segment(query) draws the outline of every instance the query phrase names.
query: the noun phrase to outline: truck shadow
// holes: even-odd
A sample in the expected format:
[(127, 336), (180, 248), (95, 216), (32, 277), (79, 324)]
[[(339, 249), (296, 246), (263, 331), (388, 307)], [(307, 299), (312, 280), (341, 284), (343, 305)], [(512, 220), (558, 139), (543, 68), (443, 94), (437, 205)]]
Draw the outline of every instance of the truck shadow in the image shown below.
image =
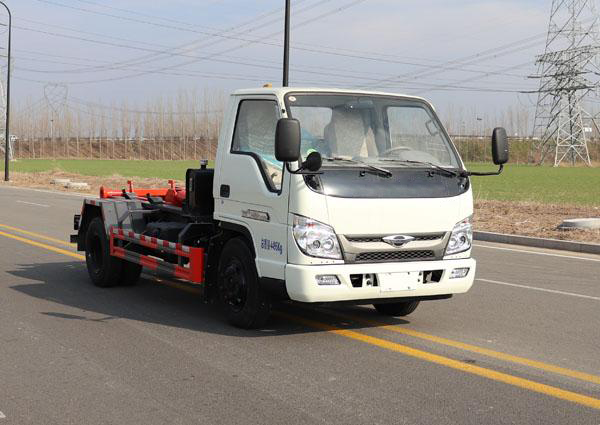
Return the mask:
[[(378, 317), (373, 309), (355, 306), (328, 308), (307, 306), (294, 303), (280, 303), (274, 306), (275, 313), (263, 329), (248, 331), (235, 328), (228, 324), (220, 306), (203, 303), (199, 295), (159, 282), (156, 278), (144, 275), (137, 286), (131, 287), (98, 288), (92, 285), (87, 275), (84, 263), (75, 261), (71, 262), (39, 263), (17, 265), (6, 273), (28, 282), (13, 284), (10, 288), (23, 294), (69, 308), (57, 308), (41, 307), (40, 313), (50, 320), (76, 320), (96, 322), (104, 322), (119, 319), (128, 319), (203, 332), (244, 337), (269, 337), (327, 331), (327, 326), (348, 329), (357, 329), (375, 328), (391, 324), (402, 325), (409, 323), (405, 320)], [(316, 323), (322, 327), (312, 326), (306, 322)], [(368, 324), (369, 319), (378, 322)]]

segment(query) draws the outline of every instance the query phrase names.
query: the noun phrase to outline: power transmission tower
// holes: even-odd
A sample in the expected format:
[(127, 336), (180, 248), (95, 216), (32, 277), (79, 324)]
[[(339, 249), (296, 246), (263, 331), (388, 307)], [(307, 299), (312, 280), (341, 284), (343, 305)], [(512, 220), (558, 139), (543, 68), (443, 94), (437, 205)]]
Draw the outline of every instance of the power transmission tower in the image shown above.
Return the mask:
[(558, 166), (564, 161), (570, 161), (572, 165), (579, 161), (591, 166), (587, 142), (587, 134), (592, 132), (591, 123), (598, 128), (590, 113), (583, 107), (587, 98), (597, 95), (600, 84), (599, 54), (600, 49), (599, 19), (595, 5), (595, 0), (553, 0), (551, 11), (545, 53), (535, 58), (539, 73), (531, 77), (540, 79), (534, 129), (534, 149), (539, 156), (539, 163), (543, 163), (549, 153), (554, 151), (554, 166)]
[(47, 83), (44, 87), (44, 94), (48, 107), (50, 110), (50, 140), (52, 152), (52, 157), (56, 157), (55, 141), (54, 134), (54, 125), (55, 117), (59, 116), (60, 113), (63, 112), (65, 107), (68, 93), (68, 87), (66, 84), (56, 83)]

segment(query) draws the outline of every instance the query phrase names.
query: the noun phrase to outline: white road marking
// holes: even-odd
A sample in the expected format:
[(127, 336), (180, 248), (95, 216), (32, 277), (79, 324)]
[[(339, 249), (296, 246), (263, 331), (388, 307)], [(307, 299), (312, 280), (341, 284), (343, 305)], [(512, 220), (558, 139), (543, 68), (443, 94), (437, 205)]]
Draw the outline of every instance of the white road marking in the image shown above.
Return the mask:
[(504, 282), (486, 279), (476, 278), (477, 282), (478, 281), (495, 284), (508, 286), (521, 288), (556, 294), (588, 299), (600, 301), (600, 297), (586, 295), (568, 292), (537, 287), (518, 284)]
[(0, 419), (3, 419), (7, 417), (3, 414), (4, 413), (0, 411)]
[(572, 259), (582, 260), (587, 261), (600, 262), (600, 258), (592, 258), (559, 254), (550, 253), (527, 250), (500, 247), (477, 244), (475, 244), (472, 246), (484, 248), (501, 250), (532, 254), (538, 255), (551, 256)]
[(25, 204), (29, 205), (42, 207), (47, 208), (51, 207), (50, 206), (45, 204), (41, 204), (30, 202), (18, 200), (16, 202), (18, 203)]
[(76, 197), (94, 197), (94, 194), (88, 194), (76, 192), (69, 192), (54, 190), (39, 189), (31, 188), (16, 186), (9, 186), (1, 185), (0, 189), (10, 189), (23, 191), (23, 190), (36, 192), (47, 193), (57, 195), (62, 195)]

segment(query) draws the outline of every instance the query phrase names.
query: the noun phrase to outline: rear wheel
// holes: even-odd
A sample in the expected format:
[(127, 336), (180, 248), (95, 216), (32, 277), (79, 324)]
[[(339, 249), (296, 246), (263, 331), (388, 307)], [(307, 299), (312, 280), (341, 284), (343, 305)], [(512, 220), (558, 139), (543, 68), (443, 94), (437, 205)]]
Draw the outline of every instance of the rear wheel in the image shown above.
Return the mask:
[(94, 285), (101, 287), (111, 287), (119, 284), (123, 267), (123, 263), (120, 259), (110, 256), (109, 243), (105, 230), (103, 222), (100, 217), (95, 217), (89, 224), (85, 237), (85, 244), (86, 249), (85, 254), (88, 273)]
[(418, 301), (412, 301), (410, 302), (402, 302), (382, 304), (373, 304), (378, 313), (389, 316), (406, 316), (410, 314), (415, 311), (420, 302)]
[(219, 265), (219, 287), (222, 301), (227, 311), (229, 322), (235, 326), (246, 329), (258, 328), (264, 325), (270, 316), (271, 304), (269, 297), (262, 289), (259, 284), (259, 280), (253, 256), (247, 244), (240, 237), (228, 241), (221, 254)]

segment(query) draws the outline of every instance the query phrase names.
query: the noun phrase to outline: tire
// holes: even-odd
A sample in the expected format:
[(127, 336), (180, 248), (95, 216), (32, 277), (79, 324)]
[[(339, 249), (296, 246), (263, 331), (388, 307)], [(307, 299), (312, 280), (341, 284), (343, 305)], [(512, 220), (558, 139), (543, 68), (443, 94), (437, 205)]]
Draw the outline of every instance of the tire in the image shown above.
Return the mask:
[(420, 302), (421, 301), (413, 301), (411, 302), (402, 302), (382, 304), (372, 304), (379, 314), (390, 316), (406, 316), (410, 314), (415, 311)]
[(126, 261), (123, 261), (121, 273), (119, 279), (119, 285), (124, 286), (135, 286), (138, 282), (143, 268), (141, 265)]
[(120, 259), (110, 256), (109, 247), (109, 242), (107, 237), (102, 219), (96, 216), (89, 224), (85, 237), (86, 249), (85, 254), (88, 273), (94, 285), (102, 288), (117, 286), (120, 282), (123, 263)]
[(228, 320), (234, 326), (245, 329), (259, 328), (267, 322), (271, 312), (271, 301), (268, 296), (261, 288), (252, 252), (246, 243), (240, 238), (234, 238), (227, 242), (223, 249), (220, 258), (218, 272), (218, 285), (221, 299), (227, 312)]

